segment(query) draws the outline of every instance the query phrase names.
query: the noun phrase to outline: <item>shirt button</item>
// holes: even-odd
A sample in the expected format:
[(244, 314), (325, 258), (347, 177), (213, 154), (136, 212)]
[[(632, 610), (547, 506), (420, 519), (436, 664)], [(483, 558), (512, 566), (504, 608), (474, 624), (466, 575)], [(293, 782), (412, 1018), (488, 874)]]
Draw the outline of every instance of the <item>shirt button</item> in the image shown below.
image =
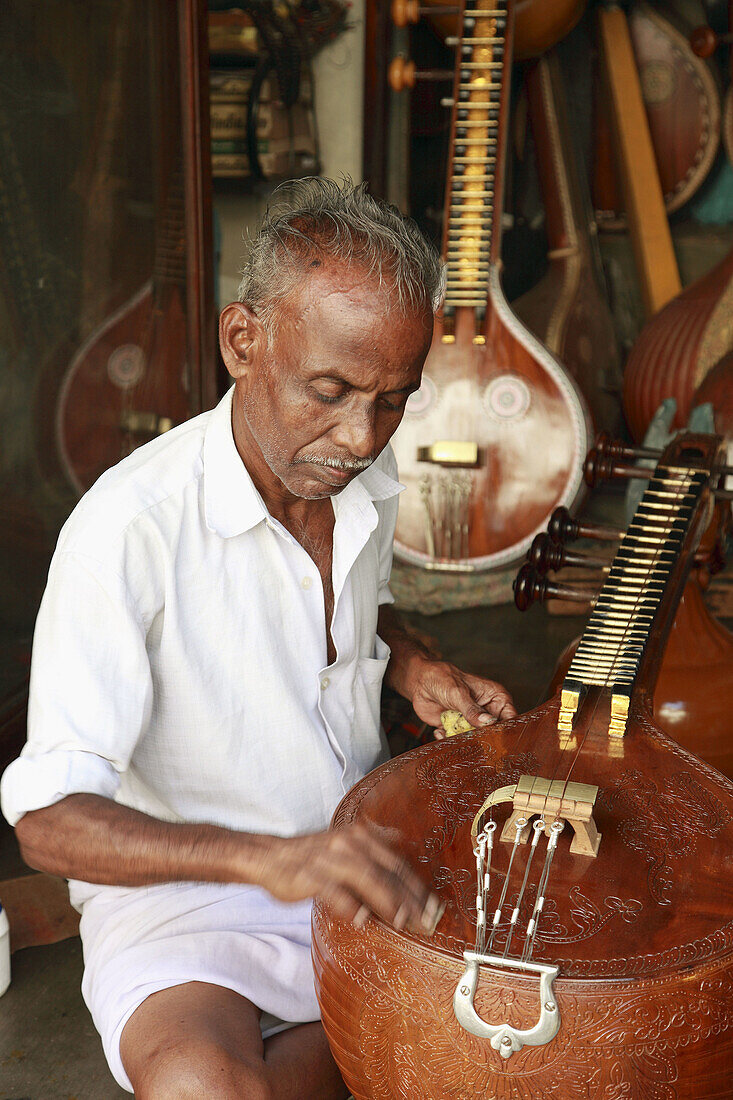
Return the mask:
[(330, 681), (331, 680), (327, 677), (323, 677), (321, 681), (321, 688), (325, 691), (329, 685)]
[(302, 588), (307, 590), (311, 587), (312, 583), (312, 579), (309, 575), (302, 578), (301, 584)]

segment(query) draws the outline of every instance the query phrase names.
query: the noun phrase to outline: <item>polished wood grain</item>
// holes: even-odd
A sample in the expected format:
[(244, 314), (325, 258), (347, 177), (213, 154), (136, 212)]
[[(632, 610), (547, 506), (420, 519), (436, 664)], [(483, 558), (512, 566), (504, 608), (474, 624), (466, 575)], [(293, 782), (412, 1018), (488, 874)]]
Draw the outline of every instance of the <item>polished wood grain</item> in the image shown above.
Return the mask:
[[(375, 919), (361, 929), (336, 919), (326, 904), (316, 900), (313, 921), (313, 958), (322, 1018), (333, 1053), (356, 1100), (510, 1098), (536, 1100), (647, 1096), (675, 1100), (733, 1096), (733, 783), (668, 738), (652, 718), (652, 698), (671, 624), (708, 519), (709, 488), (704, 488), (684, 535), (647, 638), (624, 738), (608, 738), (608, 689), (589, 689), (569, 738), (558, 733), (559, 700), (556, 696), (527, 714), (484, 730), (425, 746), (389, 762), (357, 784), (336, 810), (333, 828), (359, 820), (411, 859), (447, 906), (434, 936), (397, 932)], [(594, 815), (602, 839), (596, 858), (570, 854), (567, 828), (558, 844), (533, 959), (560, 967), (553, 991), (562, 1021), (556, 1037), (543, 1045), (523, 1048), (505, 1061), (488, 1043), (466, 1032), (456, 1021), (451, 1000), (464, 969), (462, 951), (474, 942), (476, 885), (470, 826), (487, 793), (512, 783), (522, 774), (567, 778), (599, 786)], [(482, 965), (475, 1006), (483, 1019), (527, 1028), (538, 1020), (537, 980)], [(722, 457), (718, 438), (689, 437), (664, 453), (667, 464), (684, 462), (685, 446), (704, 451), (709, 470)], [(507, 876), (510, 845), (494, 843), (493, 884)]]
[[(688, 581), (672, 626), (653, 697), (653, 721), (671, 738), (733, 780), (733, 634), (708, 611), (704, 599), (703, 590), (696, 572)], [(550, 697), (559, 690), (577, 646), (577, 640), (567, 647), (560, 657), (548, 691)]]
[(733, 250), (708, 273), (688, 286), (643, 327), (629, 354), (624, 371), (623, 394), (624, 410), (629, 427), (635, 439), (641, 441), (650, 421), (663, 399), (673, 397), (678, 404), (672, 427), (684, 427), (691, 409), (693, 395), (711, 368), (733, 349), (733, 327), (730, 320), (733, 307)]

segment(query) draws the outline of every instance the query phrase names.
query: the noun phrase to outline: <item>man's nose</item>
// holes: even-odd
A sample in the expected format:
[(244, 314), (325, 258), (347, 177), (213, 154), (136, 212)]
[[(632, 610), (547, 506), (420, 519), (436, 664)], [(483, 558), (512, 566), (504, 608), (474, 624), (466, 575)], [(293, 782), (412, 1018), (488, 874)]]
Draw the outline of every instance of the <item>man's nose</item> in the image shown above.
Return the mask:
[(367, 407), (362, 406), (344, 411), (343, 415), (333, 433), (334, 442), (354, 458), (367, 458), (373, 456), (376, 439), (376, 430), (374, 410), (371, 406)]

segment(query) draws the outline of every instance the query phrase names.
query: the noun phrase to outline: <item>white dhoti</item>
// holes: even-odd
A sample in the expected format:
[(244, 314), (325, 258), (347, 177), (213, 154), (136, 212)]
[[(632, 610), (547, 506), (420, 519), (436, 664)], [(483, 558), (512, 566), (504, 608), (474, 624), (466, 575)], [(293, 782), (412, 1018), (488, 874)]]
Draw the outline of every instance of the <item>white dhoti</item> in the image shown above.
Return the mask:
[(198, 883), (174, 883), (134, 888), (101, 887), (71, 883), (72, 900), (82, 911), (80, 930), (86, 966), (81, 990), (99, 1032), (112, 1074), (123, 1089), (133, 1091), (119, 1055), (119, 1042), (125, 1023), (146, 998), (161, 989), (192, 981), (211, 983), (236, 991), (262, 1009), (261, 1029), (264, 1038), (294, 1024), (316, 1020), (320, 1015), (314, 989), (310, 930), (311, 902), (284, 904), (257, 887)]

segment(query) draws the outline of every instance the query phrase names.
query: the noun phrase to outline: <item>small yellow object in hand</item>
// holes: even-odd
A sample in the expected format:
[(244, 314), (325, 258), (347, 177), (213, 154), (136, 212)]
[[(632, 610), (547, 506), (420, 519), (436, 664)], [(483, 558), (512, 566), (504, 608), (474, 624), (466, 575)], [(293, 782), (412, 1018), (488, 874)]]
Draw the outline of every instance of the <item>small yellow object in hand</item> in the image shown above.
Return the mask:
[(460, 711), (452, 710), (447, 710), (441, 713), (441, 723), (447, 736), (451, 736), (472, 731), (475, 729), (468, 721)]

